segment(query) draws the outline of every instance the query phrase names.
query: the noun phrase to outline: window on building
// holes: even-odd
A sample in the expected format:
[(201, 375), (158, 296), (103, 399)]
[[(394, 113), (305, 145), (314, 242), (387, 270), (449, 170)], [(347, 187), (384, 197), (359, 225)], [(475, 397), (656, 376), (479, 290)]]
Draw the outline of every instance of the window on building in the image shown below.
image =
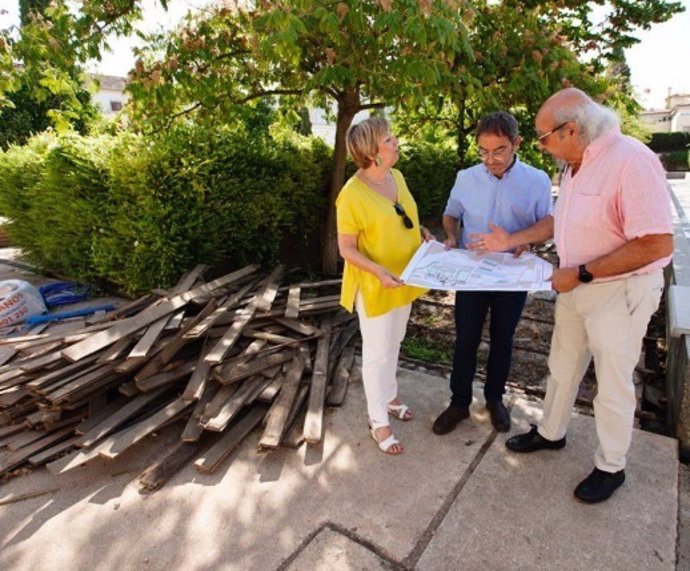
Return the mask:
[(122, 108), (122, 103), (121, 101), (111, 100), (110, 103), (110, 107), (111, 111), (120, 111)]

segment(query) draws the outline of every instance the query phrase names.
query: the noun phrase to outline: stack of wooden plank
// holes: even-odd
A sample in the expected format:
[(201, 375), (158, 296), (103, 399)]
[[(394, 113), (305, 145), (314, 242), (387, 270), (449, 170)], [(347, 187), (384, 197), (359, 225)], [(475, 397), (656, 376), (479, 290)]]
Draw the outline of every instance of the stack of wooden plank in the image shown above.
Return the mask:
[(143, 488), (156, 489), (193, 457), (199, 472), (214, 472), (244, 438), (261, 424), (260, 449), (319, 443), (323, 436), (324, 406), (339, 406), (344, 400), (353, 359), (357, 323), (339, 307), (338, 280), (294, 283), (280, 287), (285, 280), (282, 266), (263, 276), (256, 266), (248, 266), (204, 284), (202, 277), (207, 268), (200, 266), (184, 275), (172, 291), (159, 290), (88, 322), (77, 320), (0, 338), (0, 476), (24, 467), (47, 465), (52, 472), (61, 473), (97, 457), (113, 459), (164, 426), (179, 421), (180, 440), (140, 476)]

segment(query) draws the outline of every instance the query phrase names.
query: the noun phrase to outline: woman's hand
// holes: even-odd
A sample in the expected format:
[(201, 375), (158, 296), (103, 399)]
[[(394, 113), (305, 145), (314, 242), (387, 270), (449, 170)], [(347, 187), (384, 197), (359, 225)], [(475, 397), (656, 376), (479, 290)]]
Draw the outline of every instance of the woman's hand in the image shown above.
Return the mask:
[(435, 236), (425, 227), (420, 225), (420, 229), (424, 242), (428, 242), (434, 240), (435, 240)]
[(384, 268), (381, 268), (380, 272), (376, 274), (383, 288), (396, 288), (405, 285), (403, 281), (393, 275)]

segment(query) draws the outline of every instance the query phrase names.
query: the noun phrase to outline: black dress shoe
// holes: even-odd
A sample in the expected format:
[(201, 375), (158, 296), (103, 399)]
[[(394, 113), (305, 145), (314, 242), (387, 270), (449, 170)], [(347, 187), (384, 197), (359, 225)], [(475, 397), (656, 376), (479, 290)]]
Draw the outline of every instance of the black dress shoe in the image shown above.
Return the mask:
[(486, 408), (490, 413), (492, 425), (493, 425), (497, 432), (509, 432), (511, 425), (511, 420), (508, 412), (502, 401), (498, 400), (499, 401), (486, 401)]
[(532, 428), (529, 432), (511, 437), (506, 442), (506, 447), (512, 451), (522, 453), (527, 453), (543, 449), (562, 449), (566, 444), (566, 438), (554, 441), (546, 439), (538, 433), (536, 425), (531, 424)]
[(435, 421), (432, 428), (433, 432), (438, 435), (444, 435), (449, 433), (454, 430), (459, 422), (469, 417), (469, 411), (468, 407), (458, 407), (451, 404)]
[(609, 498), (619, 486), (621, 486), (625, 480), (625, 474), (623, 470), (613, 473), (600, 470), (596, 468), (574, 489), (574, 495), (583, 502), (590, 503), (595, 503), (603, 501)]

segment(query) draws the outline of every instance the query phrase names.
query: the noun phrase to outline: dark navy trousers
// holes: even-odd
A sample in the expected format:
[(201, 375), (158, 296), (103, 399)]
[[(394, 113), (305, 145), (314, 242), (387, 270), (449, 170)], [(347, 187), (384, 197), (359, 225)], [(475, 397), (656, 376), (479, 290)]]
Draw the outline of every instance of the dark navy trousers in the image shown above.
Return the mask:
[(505, 392), (505, 384), (511, 367), (513, 336), (526, 301), (527, 292), (463, 291), (456, 292), (455, 309), (456, 343), (450, 385), (452, 395), (451, 404), (460, 407), (468, 407), (472, 400), (472, 382), (476, 371), (477, 353), (486, 316), (490, 310), (490, 345), (484, 390), (485, 400), (490, 401), (500, 400)]

